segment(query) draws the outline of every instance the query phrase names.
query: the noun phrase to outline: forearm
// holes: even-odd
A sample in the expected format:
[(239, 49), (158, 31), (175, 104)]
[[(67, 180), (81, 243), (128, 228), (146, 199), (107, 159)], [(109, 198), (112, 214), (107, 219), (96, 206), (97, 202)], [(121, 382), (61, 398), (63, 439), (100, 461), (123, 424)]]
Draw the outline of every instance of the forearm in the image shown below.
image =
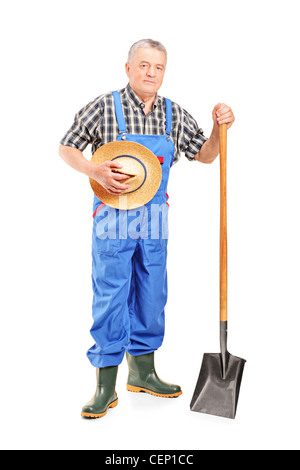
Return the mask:
[(219, 153), (219, 132), (218, 128), (215, 124), (214, 127), (210, 137), (209, 138), (203, 145), (201, 149), (195, 156), (195, 160), (196, 160), (202, 163), (209, 164), (213, 162), (215, 160)]
[(93, 174), (94, 165), (85, 158), (83, 154), (79, 149), (72, 147), (68, 146), (60, 145), (59, 150), (59, 154), (62, 159), (70, 166), (74, 169), (88, 176), (92, 178)]

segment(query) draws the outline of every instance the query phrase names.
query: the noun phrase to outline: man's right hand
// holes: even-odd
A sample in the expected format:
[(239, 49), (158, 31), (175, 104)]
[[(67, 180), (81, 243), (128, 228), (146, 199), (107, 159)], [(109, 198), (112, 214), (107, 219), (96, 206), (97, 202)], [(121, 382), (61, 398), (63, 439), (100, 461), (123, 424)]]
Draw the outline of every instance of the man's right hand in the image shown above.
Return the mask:
[(61, 157), (69, 166), (95, 180), (108, 191), (111, 195), (119, 195), (131, 188), (129, 184), (122, 184), (121, 182), (127, 179), (131, 176), (113, 172), (114, 169), (122, 169), (121, 165), (115, 162), (107, 161), (100, 164), (94, 164), (87, 160), (79, 149), (68, 146), (60, 145), (59, 150), (59, 154)]
[(102, 186), (105, 188), (108, 193), (113, 195), (117, 195), (121, 194), (126, 191), (130, 188), (130, 184), (122, 184), (122, 181), (127, 180), (130, 176), (122, 174), (113, 172), (114, 169), (121, 169), (122, 165), (119, 164), (112, 161), (107, 161), (97, 165), (95, 163), (93, 166), (91, 178), (98, 182)]

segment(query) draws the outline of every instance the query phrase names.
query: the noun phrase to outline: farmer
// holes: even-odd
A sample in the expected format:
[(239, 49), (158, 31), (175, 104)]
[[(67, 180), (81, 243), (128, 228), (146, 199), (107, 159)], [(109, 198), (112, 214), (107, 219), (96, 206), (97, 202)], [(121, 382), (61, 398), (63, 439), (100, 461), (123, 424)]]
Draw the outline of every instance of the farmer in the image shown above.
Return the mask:
[[(96, 369), (97, 385), (95, 396), (82, 408), (82, 417), (100, 418), (119, 403), (115, 389), (118, 367), (126, 354), (129, 370), (127, 389), (136, 392), (144, 391), (158, 397), (178, 397), (182, 392), (180, 386), (164, 382), (157, 375), (154, 364), (154, 352), (162, 345), (164, 334), (164, 311), (167, 299), (167, 275), (166, 270), (167, 238), (159, 229), (159, 236), (154, 238), (146, 236), (123, 237), (117, 236), (114, 240), (104, 237), (99, 231), (100, 222), (109, 209), (94, 195), (94, 221), (92, 255), (93, 259), (92, 275), (93, 287), (93, 323), (91, 334), (95, 342), (86, 355)], [(148, 39), (136, 42), (130, 49), (125, 69), (129, 82), (126, 87), (116, 92), (103, 94), (87, 105), (76, 114), (74, 123), (60, 142), (59, 154), (68, 165), (97, 182), (108, 194), (119, 197), (129, 191), (131, 185), (126, 183), (127, 175), (120, 172), (122, 165), (110, 160), (96, 165), (86, 159), (82, 153), (88, 144), (92, 144), (92, 154), (107, 142), (128, 141), (138, 143), (151, 150), (161, 161), (162, 178), (160, 188), (150, 202), (140, 208), (140, 215), (154, 203), (167, 206), (167, 186), (170, 168), (179, 160), (182, 151), (190, 161), (212, 163), (219, 154), (219, 124), (226, 123), (230, 128), (235, 119), (231, 108), (224, 104), (217, 104), (212, 111), (213, 127), (210, 137), (206, 138), (191, 115), (177, 104), (158, 95), (165, 73), (167, 61), (167, 49), (159, 42)], [(151, 226), (151, 211), (148, 209), (146, 217)], [(117, 217), (121, 217), (122, 209), (115, 209)], [(128, 210), (128, 225), (131, 215)]]

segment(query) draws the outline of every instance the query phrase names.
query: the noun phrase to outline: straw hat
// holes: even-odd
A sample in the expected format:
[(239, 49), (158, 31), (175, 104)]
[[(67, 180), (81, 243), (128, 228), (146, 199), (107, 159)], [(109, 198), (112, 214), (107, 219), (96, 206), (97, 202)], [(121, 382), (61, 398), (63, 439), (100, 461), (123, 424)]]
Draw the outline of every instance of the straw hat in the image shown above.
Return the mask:
[(123, 167), (114, 169), (112, 171), (130, 176), (121, 182), (130, 184), (130, 188), (125, 192), (120, 195), (111, 195), (98, 183), (90, 177), (90, 184), (96, 196), (103, 202), (109, 206), (119, 209), (132, 209), (140, 207), (150, 201), (159, 189), (162, 177), (161, 165), (158, 159), (149, 149), (142, 145), (134, 142), (126, 141), (118, 141), (105, 144), (95, 151), (92, 157), (91, 162), (95, 164), (100, 164), (106, 161), (114, 161)]

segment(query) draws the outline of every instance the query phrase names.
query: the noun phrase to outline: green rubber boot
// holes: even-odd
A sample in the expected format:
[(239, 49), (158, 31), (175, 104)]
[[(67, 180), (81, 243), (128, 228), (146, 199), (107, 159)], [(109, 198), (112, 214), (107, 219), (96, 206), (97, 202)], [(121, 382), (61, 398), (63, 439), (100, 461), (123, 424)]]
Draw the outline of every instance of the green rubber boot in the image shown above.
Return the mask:
[(96, 369), (97, 385), (96, 391), (94, 397), (83, 407), (82, 411), (81, 416), (88, 418), (99, 418), (104, 416), (107, 412), (109, 408), (113, 408), (118, 405), (118, 398), (115, 389), (116, 382), (118, 369), (118, 366), (105, 367), (107, 368)]
[(146, 392), (154, 396), (170, 398), (177, 397), (182, 394), (180, 386), (163, 382), (158, 376), (155, 370), (154, 361), (154, 353), (137, 356), (132, 356), (126, 352), (126, 355), (129, 368), (129, 374), (127, 384), (127, 390), (133, 392)]

